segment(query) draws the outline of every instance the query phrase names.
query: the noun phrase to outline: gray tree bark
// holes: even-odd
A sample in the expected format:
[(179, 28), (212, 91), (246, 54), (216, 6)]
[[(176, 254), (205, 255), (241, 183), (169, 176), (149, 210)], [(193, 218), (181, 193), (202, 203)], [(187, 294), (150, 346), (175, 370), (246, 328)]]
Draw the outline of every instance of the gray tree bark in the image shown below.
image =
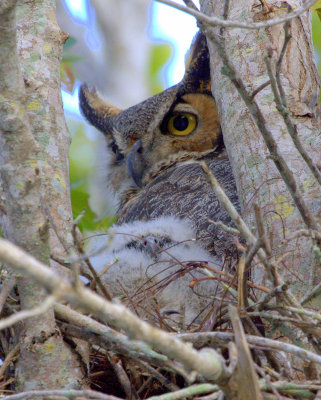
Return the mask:
[[(60, 74), (59, 63), (62, 47), (66, 37), (56, 24), (54, 3), (50, 0), (34, 1), (24, 1), (6, 0), (0, 5), (1, 23), (0, 45), (1, 49), (0, 72), (0, 183), (3, 194), (3, 203), (0, 218), (3, 235), (46, 264), (50, 264), (50, 253), (60, 258), (66, 257), (66, 249), (72, 245), (71, 236), (72, 218), (69, 187), (68, 161), (69, 137), (64, 118), (60, 90)], [(18, 390), (27, 390), (40, 388), (78, 388), (83, 386), (83, 366), (78, 355), (64, 341), (56, 325), (52, 309), (42, 315), (28, 319), (21, 325), (19, 330), (20, 356), (17, 362), (16, 374)], [(32, 281), (20, 276), (17, 283), (22, 309), (29, 309), (41, 305), (46, 297), (45, 291)], [(64, 245), (58, 240), (55, 230), (64, 238)], [(61, 267), (51, 264), (61, 274)], [(49, 219), (54, 222), (54, 229)]]
[[(254, 203), (259, 204), (274, 258), (283, 257), (279, 264), (279, 272), (285, 280), (289, 280), (294, 293), (300, 298), (321, 281), (320, 257), (316, 257), (314, 243), (310, 238), (298, 236), (285, 245), (282, 241), (301, 229), (308, 229), (306, 224), (277, 169), (253, 116), (247, 107), (230, 79), (221, 73), (222, 63), (214, 44), (210, 42), (213, 93), (217, 103), (226, 146), (233, 169), (243, 210), (243, 217), (249, 225), (255, 231)], [(281, 68), (281, 81), (285, 91), (290, 117), (297, 128), (301, 142), (314, 162), (319, 163), (321, 147), (320, 121), (318, 105), (320, 80), (315, 66), (311, 36), (311, 16), (308, 12), (290, 22), (289, 31), (292, 37), (286, 49)], [(225, 30), (225, 50), (239, 77), (244, 83), (246, 90), (251, 93), (269, 79), (264, 59), (270, 49), (272, 53), (272, 66), (274, 67), (282, 48), (284, 40), (283, 24), (268, 29), (252, 30), (229, 28)], [(320, 186), (294, 145), (283, 120), (276, 107), (270, 84), (256, 95), (255, 100), (264, 117), (265, 125), (272, 134), (280, 153), (284, 158), (296, 181), (297, 193), (304, 201), (316, 227), (320, 227), (321, 219)], [(271, 18), (280, 17), (286, 12), (286, 4), (294, 8), (302, 4), (302, 1), (290, 0), (286, 2), (267, 2), (273, 7), (274, 13), (255, 6), (258, 2), (245, 0), (230, 0), (229, 5), (228, 19), (242, 21), (263, 21)], [(224, 2), (204, 0), (200, 2), (202, 11), (209, 15), (223, 16)], [(266, 276), (257, 267), (254, 280), (264, 282)], [(211, 28), (211, 32), (216, 35), (222, 33), (219, 28)], [(320, 297), (314, 300), (313, 305), (320, 308)]]

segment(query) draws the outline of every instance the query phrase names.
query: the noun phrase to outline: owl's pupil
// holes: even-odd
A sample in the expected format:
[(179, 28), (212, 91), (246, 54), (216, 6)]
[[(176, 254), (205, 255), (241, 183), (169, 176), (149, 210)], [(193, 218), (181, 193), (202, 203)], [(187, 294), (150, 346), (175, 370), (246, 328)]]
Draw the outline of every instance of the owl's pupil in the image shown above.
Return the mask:
[(180, 131), (184, 131), (188, 126), (189, 122), (187, 117), (183, 115), (178, 115), (173, 122), (173, 125), (176, 130)]

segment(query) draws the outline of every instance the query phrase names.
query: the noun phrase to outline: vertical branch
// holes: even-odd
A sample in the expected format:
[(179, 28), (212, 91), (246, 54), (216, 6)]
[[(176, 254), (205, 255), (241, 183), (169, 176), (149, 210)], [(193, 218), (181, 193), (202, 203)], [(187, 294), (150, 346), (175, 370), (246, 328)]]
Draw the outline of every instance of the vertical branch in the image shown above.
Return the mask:
[(269, 48), (265, 61), (270, 79), (272, 89), (277, 110), (279, 111), (282, 117), (295, 146), (308, 166), (316, 180), (321, 186), (321, 174), (318, 168), (303, 146), (298, 134), (297, 126), (293, 122), (290, 116), (290, 112), (288, 108), (285, 91), (284, 91), (280, 75), (282, 62), (286, 49), (291, 38), (289, 31), (289, 21), (284, 26), (284, 32), (285, 36), (283, 46), (279, 57), (276, 63), (275, 74), (275, 78), (274, 76), (271, 63), (272, 57), (272, 50)]
[[(284, 279), (303, 283), (293, 286), (293, 292), (300, 297), (308, 290), (310, 272), (317, 261), (312, 250), (313, 242), (311, 236), (299, 237), (283, 245), (281, 240), (304, 226), (319, 228), (321, 222), (320, 215), (320, 186), (316, 177), (301, 156), (287, 132), (287, 126), (283, 118), (276, 109), (270, 82), (264, 62), (264, 56), (269, 47), (277, 50), (280, 55), (274, 74), (274, 80), (280, 81), (281, 86), (276, 83), (280, 96), (286, 99), (288, 116), (291, 120), (309, 157), (315, 164), (319, 157), (321, 144), (317, 122), (317, 105), (319, 80), (314, 63), (310, 33), (311, 29), (308, 13), (299, 18), (292, 20), (289, 25), (289, 32), (296, 40), (284, 39), (281, 25), (252, 32), (240, 29), (225, 28), (223, 43), (219, 29), (207, 28), (212, 40), (208, 40), (211, 58), (212, 88), (219, 112), (225, 143), (232, 166), (246, 222), (251, 226), (256, 222), (252, 211), (253, 200), (260, 206), (267, 236), (271, 244), (273, 257), (278, 260), (282, 259), (282, 266), (280, 270)], [(274, 18), (287, 13), (274, 7), (268, 14), (259, 7), (252, 7), (255, 2), (242, 1), (230, 1), (228, 19), (242, 23), (252, 21), (269, 24)], [(223, 14), (224, 2), (201, 0), (201, 10), (216, 16)], [(260, 266), (253, 270), (253, 277), (257, 283), (267, 279)], [(313, 285), (317, 284), (320, 277), (320, 268), (316, 268)], [(286, 3), (298, 7), (298, 2), (290, 0)], [(222, 69), (222, 54), (224, 60)]]
[(267, 127), (267, 123), (256, 101), (248, 91), (239, 76), (228, 56), (225, 49), (220, 40), (211, 30), (205, 28), (204, 31), (209, 39), (214, 43), (217, 51), (223, 62), (222, 73), (229, 78), (244, 101), (262, 135), (263, 138), (272, 158), (292, 197), (300, 213), (303, 220), (309, 229), (317, 230), (317, 225), (310, 212), (304, 200), (295, 178), (292, 172), (289, 168), (284, 158), (280, 152), (277, 144), (271, 132)]
[[(1, 57), (0, 64), (0, 148), (1, 160), (0, 178), (5, 200), (6, 214), (0, 216), (1, 227), (4, 235), (43, 262), (48, 263), (50, 255), (50, 234), (47, 220), (42, 211), (41, 198), (46, 192), (47, 185), (58, 173), (59, 167), (55, 167), (55, 173), (46, 177), (48, 160), (42, 151), (43, 143), (35, 132), (46, 136), (52, 147), (59, 144), (53, 142), (50, 129), (53, 116), (48, 111), (53, 111), (34, 97), (30, 98), (26, 92), (25, 83), (37, 93), (42, 93), (44, 97), (50, 98), (54, 90), (48, 86), (50, 81), (55, 85), (58, 93), (60, 89), (59, 72), (49, 80), (45, 70), (37, 74), (38, 69), (37, 60), (43, 58), (45, 63), (49, 54), (54, 55), (59, 45), (50, 42), (43, 43), (39, 56), (30, 61), (30, 44), (34, 50), (37, 37), (33, 32), (41, 32), (34, 28), (40, 19), (33, 24), (32, 18), (34, 9), (44, 12), (47, 18), (46, 22), (49, 26), (52, 9), (52, 2), (48, 5), (44, 3), (24, 2), (7, 1), (1, 3), (0, 10), (1, 15), (0, 36)], [(81, 366), (77, 357), (58, 335), (53, 310), (50, 309), (45, 313), (26, 320), (20, 333), (20, 343), (21, 355), (18, 360), (17, 379), (19, 389), (30, 387), (79, 387), (82, 378)], [(22, 309), (29, 309), (42, 304), (46, 295), (44, 290), (28, 279), (20, 277), (17, 282)], [(17, 33), (15, 16), (17, 7), (30, 7), (30, 11), (25, 8), (23, 15), (30, 20), (23, 33), (28, 30), (28, 41), (21, 39), (21, 43), (28, 48), (24, 58), (29, 57), (29, 69), (30, 77), (24, 74), (19, 57), (18, 37), (23, 31)], [(46, 84), (42, 85), (35, 77), (40, 78), (43, 73), (46, 78)], [(57, 135), (61, 135), (62, 126), (55, 125)], [(68, 172), (65, 156), (64, 161), (65, 172)], [(55, 67), (59, 71), (59, 57)], [(57, 188), (51, 195), (57, 197)], [(59, 165), (59, 158), (56, 154), (56, 164)], [(43, 41), (47, 37), (39, 33)], [(47, 197), (46, 202), (51, 202), (51, 198)], [(40, 119), (44, 124), (37, 124)], [(62, 375), (61, 370), (66, 370)], [(39, 90), (35, 91), (35, 85)], [(61, 43), (60, 36), (59, 50)]]

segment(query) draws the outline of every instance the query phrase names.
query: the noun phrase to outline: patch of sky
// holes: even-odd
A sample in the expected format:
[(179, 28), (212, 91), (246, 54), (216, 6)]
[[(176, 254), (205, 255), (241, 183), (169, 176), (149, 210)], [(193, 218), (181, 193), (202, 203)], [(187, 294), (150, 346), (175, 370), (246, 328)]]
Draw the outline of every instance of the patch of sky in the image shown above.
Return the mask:
[(87, 24), (88, 18), (88, 0), (64, 0), (65, 5), (67, 10), (75, 21), (79, 23), (86, 24)]
[[(149, 33), (152, 40), (169, 41), (173, 46), (173, 56), (171, 62), (165, 70), (167, 76), (166, 80), (170, 86), (179, 82), (182, 78), (184, 74), (185, 66), (184, 68), (185, 55), (198, 28), (197, 27), (195, 18), (183, 12), (166, 5), (159, 3), (156, 1), (151, 4), (152, 10), (152, 22), (150, 26)], [(180, 4), (185, 4), (182, 0), (175, 1)], [(199, 2), (195, 1), (196, 5), (199, 6)]]
[(75, 89), (74, 89), (72, 94), (68, 92), (63, 90), (61, 91), (64, 110), (68, 111), (70, 113), (74, 115), (72, 116), (78, 117), (82, 119), (79, 109), (79, 103), (78, 98), (79, 90), (79, 86), (75, 86)]
[[(172, 86), (177, 83), (182, 79), (184, 72), (185, 55), (197, 30), (196, 22), (194, 18), (187, 14), (166, 5), (154, 1), (151, 6), (151, 13), (152, 17), (149, 29), (149, 34), (152, 40), (159, 41), (167, 41), (173, 45), (173, 55), (171, 60), (164, 72), (166, 85)], [(96, 33), (95, 24), (95, 16), (93, 8), (89, 5), (88, 0), (64, 0), (65, 6), (67, 10), (75, 21), (88, 27), (86, 41), (91, 48), (99, 47), (100, 43)], [(62, 91), (63, 102), (65, 110), (79, 117), (78, 96), (78, 88), (76, 88), (72, 94)], [(177, 0), (177, 3), (184, 4), (182, 0)], [(199, 1), (195, 1), (195, 5), (199, 6)]]

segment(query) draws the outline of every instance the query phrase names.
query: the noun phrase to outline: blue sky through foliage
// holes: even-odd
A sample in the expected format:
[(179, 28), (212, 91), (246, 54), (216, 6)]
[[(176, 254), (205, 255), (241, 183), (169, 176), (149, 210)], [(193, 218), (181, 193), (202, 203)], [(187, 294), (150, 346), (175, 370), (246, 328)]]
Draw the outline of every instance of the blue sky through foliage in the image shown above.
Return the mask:
[[(148, 36), (154, 41), (163, 41), (170, 42), (173, 47), (173, 56), (169, 64), (165, 69), (165, 82), (170, 86), (180, 81), (184, 72), (184, 57), (197, 30), (196, 22), (194, 18), (180, 11), (155, 1), (151, 3), (151, 21), (149, 25)], [(65, 6), (67, 10), (75, 21), (86, 26), (92, 25), (93, 19), (91, 8), (88, 0), (64, 0)], [(76, 88), (73, 94), (62, 91), (64, 107), (68, 111), (74, 113), (78, 113), (78, 89)], [(87, 42), (90, 47), (99, 45), (95, 37), (94, 31), (87, 39), (86, 37)], [(184, 4), (182, 0), (177, 0), (177, 3)]]

